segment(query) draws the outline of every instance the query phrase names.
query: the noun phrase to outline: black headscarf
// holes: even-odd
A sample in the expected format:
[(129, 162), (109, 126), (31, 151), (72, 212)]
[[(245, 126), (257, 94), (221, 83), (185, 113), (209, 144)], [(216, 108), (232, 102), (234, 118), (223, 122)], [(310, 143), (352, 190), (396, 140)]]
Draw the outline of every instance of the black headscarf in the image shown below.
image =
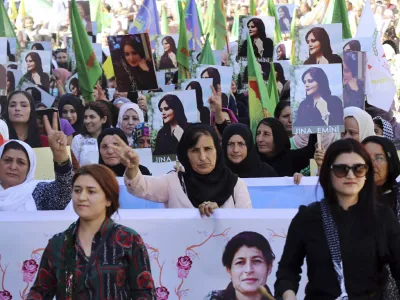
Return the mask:
[[(102, 131), (98, 137), (97, 142), (98, 140), (99, 158), (99, 164), (107, 166), (110, 169), (115, 173), (117, 177), (123, 177), (125, 172), (126, 167), (121, 163), (117, 164), (118, 165), (111, 166), (107, 165), (103, 160), (100, 151), (100, 147), (101, 143), (105, 136), (111, 135), (115, 135), (119, 136), (128, 146), (128, 141), (126, 136), (125, 134), (121, 129), (117, 128), (107, 128)], [(143, 175), (146, 175), (151, 176), (150, 172), (145, 166), (139, 165), (139, 169)]]
[(60, 97), (59, 103), (58, 106), (58, 110), (60, 114), (60, 118), (62, 116), (62, 112), (63, 108), (65, 105), (69, 105), (73, 106), (77, 114), (77, 119), (76, 123), (71, 126), (75, 129), (75, 134), (79, 134), (82, 133), (84, 122), (84, 107), (81, 100), (77, 97), (72, 94), (68, 93)]
[[(278, 175), (271, 166), (266, 163), (261, 162), (261, 160), (255, 148), (252, 133), (248, 126), (240, 123), (236, 123), (228, 126), (224, 129), (222, 139), (222, 146), (225, 159), (227, 165), (232, 172), (243, 178), (275, 177)], [(234, 135), (240, 135), (244, 140), (246, 144), (247, 150), (247, 154), (246, 158), (237, 164), (230, 161), (228, 157), (227, 150), (228, 145), (230, 138)]]
[[(216, 202), (220, 208), (233, 194), (238, 179), (237, 175), (233, 174), (224, 163), (222, 149), (219, 144), (217, 135), (210, 125), (202, 124), (191, 124), (185, 131), (178, 145), (177, 150), (178, 159), (185, 169), (185, 172), (179, 172), (179, 176), (183, 178), (187, 195), (193, 206), (197, 208), (201, 204), (207, 201)], [(201, 175), (195, 172), (191, 165), (187, 154), (189, 149), (195, 146), (200, 134), (205, 134), (212, 137), (216, 151), (216, 162), (214, 170), (210, 173), (205, 175)]]

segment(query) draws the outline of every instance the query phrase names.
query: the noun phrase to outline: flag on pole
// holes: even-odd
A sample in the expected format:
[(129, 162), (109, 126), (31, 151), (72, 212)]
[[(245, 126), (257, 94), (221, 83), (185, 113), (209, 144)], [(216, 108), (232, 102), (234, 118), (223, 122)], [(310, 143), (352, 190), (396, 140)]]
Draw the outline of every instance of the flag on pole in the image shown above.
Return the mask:
[(178, 71), (178, 80), (182, 80), (190, 78), (190, 74), (189, 70), (190, 64), (190, 53), (188, 45), (187, 31), (186, 26), (182, 4), (179, 0), (178, 4), (180, 24), (179, 27), (179, 37), (177, 53)]
[(344, 39), (352, 38), (352, 35), (346, 5), (344, 0), (332, 0), (329, 4), (328, 8), (322, 23), (325, 24), (341, 23), (342, 25), (342, 35)]
[(17, 28), (21, 30), (23, 29), (24, 23), (23, 25), (24, 19), (27, 15), (25, 5), (25, 0), (21, 0), (20, 3), (18, 11), (18, 14), (16, 19), (16, 23), (15, 23)]
[(199, 59), (199, 64), (214, 65), (216, 65), (214, 54), (213, 54), (209, 40), (209, 38), (210, 34), (208, 33), (206, 37), (205, 43), (201, 53), (201, 55)]
[(7, 11), (4, 5), (3, 1), (0, 1), (0, 37), (11, 37), (16, 39), (17, 48), (19, 49), (20, 47), (19, 42), (16, 36), (16, 34), (13, 27), (11, 22), (7, 14)]
[(315, 24), (321, 24), (325, 17), (329, 4), (329, 3), (334, 0), (320, 0), (318, 3), (307, 16), (302, 22), (302, 24), (298, 24), (304, 26)]
[(201, 39), (202, 34), (203, 36), (201, 25), (199, 18), (197, 7), (195, 0), (187, 0), (189, 1), (186, 6), (185, 15), (186, 26), (188, 31), (191, 35), (189, 38), (189, 48), (192, 50), (196, 51), (201, 50), (202, 46)]
[(267, 86), (268, 93), (269, 97), (269, 101), (273, 107), (273, 111), (274, 111), (276, 106), (280, 100), (277, 86), (277, 82), (274, 64), (273, 62), (270, 62), (270, 71)]
[(296, 17), (297, 9), (295, 8), (293, 12), (293, 16), (292, 20), (290, 33), (290, 37), (292, 44), (290, 58), (292, 66), (293, 65), (295, 65), (295, 35), (296, 21)]
[(383, 47), (381, 43), (381, 39), (376, 27), (374, 16), (369, 1), (366, 1), (360, 18), (356, 35), (355, 38), (368, 37), (372, 37), (372, 51), (368, 52), (367, 58), (366, 81), (365, 79), (367, 100), (369, 104), (387, 111), (390, 109), (396, 94), (396, 89), (394, 81), (390, 71)]
[(133, 22), (131, 28), (129, 32), (131, 34), (144, 33), (148, 33), (149, 36), (154, 35), (158, 35), (161, 33), (159, 23), (159, 16), (157, 11), (156, 0), (144, 0), (138, 11), (136, 18)]
[(101, 33), (102, 32), (102, 28), (103, 18), (102, 1), (100, 0), (90, 0), (90, 6), (91, 20), (96, 22), (97, 29), (97, 33)]
[(211, 0), (209, 3), (209, 8), (207, 12), (206, 21), (208, 18), (208, 23), (206, 32), (210, 33), (211, 42), (213, 46), (214, 50), (223, 50), (227, 43), (228, 36), (227, 32), (226, 23), (225, 9), (224, 4), (224, 0)]
[(169, 26), (168, 18), (167, 17), (167, 13), (166, 8), (164, 3), (161, 8), (161, 34), (166, 35), (170, 33)]
[(87, 34), (86, 29), (82, 22), (76, 3), (76, 0), (71, 0), (70, 11), (71, 29), (72, 35), (73, 47), (77, 64), (77, 69), (81, 92), (85, 101), (94, 101), (93, 90), (95, 85), (102, 74), (102, 70), (100, 65), (93, 50), (91, 42)]
[(16, 20), (18, 13), (18, 11), (14, 0), (10, 0), (9, 3), (9, 18), (12, 20)]
[(235, 14), (232, 26), (231, 37), (236, 39), (236, 41), (239, 37), (239, 11), (236, 11)]
[[(272, 0), (268, 0), (268, 16), (276, 18), (275, 19), (275, 23), (274, 42), (276, 44), (282, 41), (282, 36), (279, 21), (274, 3), (274, 1)], [(295, 15), (293, 15), (294, 17), (292, 18), (295, 18)]]
[(255, 0), (250, 0), (250, 15), (255, 16), (257, 15), (256, 6)]
[(248, 34), (247, 40), (248, 66), (248, 88), (249, 106), (250, 128), (255, 135), (257, 126), (260, 121), (264, 118), (273, 116), (275, 105), (269, 101), (269, 96), (268, 92), (267, 87), (263, 79), (260, 66), (255, 57), (253, 48), (250, 36)]
[(107, 57), (107, 58), (102, 66), (106, 79), (108, 79), (108, 80), (115, 76), (115, 74), (112, 62), (111, 55)]

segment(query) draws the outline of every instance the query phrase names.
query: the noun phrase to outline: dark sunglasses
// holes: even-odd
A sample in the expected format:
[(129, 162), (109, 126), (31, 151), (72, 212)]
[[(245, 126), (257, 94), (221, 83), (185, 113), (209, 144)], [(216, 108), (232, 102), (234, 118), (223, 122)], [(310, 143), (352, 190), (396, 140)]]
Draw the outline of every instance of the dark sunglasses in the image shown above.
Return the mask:
[(365, 176), (368, 170), (368, 166), (365, 164), (356, 164), (351, 166), (343, 164), (336, 164), (331, 166), (331, 169), (337, 178), (343, 178), (347, 176), (351, 169), (353, 173), (356, 177), (360, 178)]

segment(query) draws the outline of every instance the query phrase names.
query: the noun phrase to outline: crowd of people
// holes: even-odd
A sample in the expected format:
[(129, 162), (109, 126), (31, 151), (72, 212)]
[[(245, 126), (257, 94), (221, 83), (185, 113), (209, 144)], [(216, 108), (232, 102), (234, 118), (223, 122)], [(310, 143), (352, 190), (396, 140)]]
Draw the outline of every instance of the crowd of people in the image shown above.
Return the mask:
[[(119, 187), (116, 177), (122, 177), (129, 193), (139, 198), (164, 204), (165, 208), (196, 208), (202, 217), (210, 217), (216, 209), (227, 208), (252, 209), (252, 201), (244, 178), (293, 177), (293, 184), (301, 184), (302, 177), (310, 175), (310, 160), (314, 159), (318, 167), (319, 182), (323, 190), (322, 200), (301, 207), (291, 223), (277, 273), (273, 294), (267, 285), (268, 292), (283, 300), (296, 299), (302, 266), (306, 257), (308, 280), (305, 299), (400, 299), (400, 186), (396, 180), (400, 173), (400, 162), (397, 152), (400, 148), (400, 127), (395, 117), (398, 98), (388, 112), (373, 106), (363, 99), (361, 105), (344, 104), (344, 109), (330, 109), (337, 112), (320, 121), (322, 125), (334, 125), (345, 122), (342, 134), (292, 134), (294, 123), (290, 98), (290, 81), (285, 79), (280, 65), (275, 67), (279, 100), (272, 115), (261, 120), (254, 131), (250, 129), (249, 92), (240, 92), (233, 77), (229, 93), (222, 93), (220, 73), (212, 66), (202, 72), (200, 78), (212, 78), (211, 95), (205, 104), (200, 84), (191, 83), (185, 90), (195, 90), (199, 123), (192, 123), (178, 116), (184, 108), (174, 95), (163, 96), (158, 104), (164, 123), (156, 138), (150, 136), (148, 95), (161, 90), (153, 90), (146, 94), (141, 92), (149, 83), (145, 78), (137, 90), (121, 91), (115, 77), (102, 76), (94, 88), (94, 102), (86, 102), (80, 90), (75, 68), (68, 50), (69, 30), (68, 6), (61, 0), (53, 0), (59, 4), (59, 19), (47, 21), (27, 15), (20, 21), (12, 19), (20, 48), (35, 51), (44, 50), (42, 42), (50, 42), (52, 54), (50, 75), (43, 68), (41, 58), (36, 52), (30, 52), (23, 58), (28, 68), (20, 80), (26, 80), (35, 86), (29, 89), (20, 89), (12, 71), (19, 69), (17, 57), (22, 53), (12, 53), (8, 44), (7, 90), (4, 95), (0, 93), (1, 114), (0, 125), (0, 211), (64, 210), (70, 204), (80, 218), (65, 231), (52, 237), (43, 254), (37, 278), (26, 299), (49, 299), (55, 296), (61, 299), (102, 299), (111, 294), (120, 299), (156, 299), (148, 254), (142, 238), (133, 230), (113, 222), (112, 217), (119, 207)], [(87, 9), (82, 6), (79, 11), (87, 31), (102, 47), (100, 63), (104, 63), (110, 54), (107, 37), (128, 34), (140, 9), (141, 0), (119, 1), (103, 0), (102, 31), (94, 35)], [(371, 4), (387, 58), (394, 62), (399, 49), (398, 5), (387, 0), (383, 2), (373, 0)], [(257, 248), (259, 264), (268, 275), (275, 255), (262, 236), (254, 236), (262, 246), (245, 241), (247, 237), (238, 235), (226, 245), (223, 262), (229, 273), (234, 269), (236, 253), (243, 248)], [(330, 84), (322, 69), (310, 67), (298, 81), (316, 85), (315, 95), (309, 94), (300, 105), (296, 116), (302, 115), (314, 124), (322, 115), (314, 100), (323, 94), (317, 89)], [(295, 16), (291, 17), (283, 0), (276, 3), (283, 40), (288, 39), (291, 25), (294, 20), (301, 25), (309, 17), (317, 3), (311, 0), (291, 3), (297, 7)], [(311, 56), (304, 64), (331, 63), (343, 63), (344, 98), (352, 100), (363, 83), (352, 77), (349, 62), (331, 51), (327, 54)], [(154, 148), (153, 155), (176, 153), (178, 162), (174, 170), (164, 176), (152, 176), (151, 169), (143, 163), (136, 149)], [(254, 18), (247, 22), (256, 58), (273, 58), (273, 41), (266, 36), (264, 23)], [(238, 56), (248, 57), (247, 44), (239, 49), (233, 30), (235, 15), (250, 16), (250, 5), (245, 1), (225, 1), (229, 46), (235, 45)], [(258, 286), (238, 289), (234, 277), (227, 290), (210, 292), (205, 299), (262, 299), (256, 288), (267, 284), (257, 281)], [(55, 181), (37, 181), (34, 177), (38, 165), (34, 148), (49, 147), (54, 161)], [(164, 49), (158, 69), (177, 68), (176, 43), (170, 36), (161, 41)], [(176, 33), (179, 26), (177, 9), (171, 1), (157, 1), (158, 12), (166, 11), (168, 34)], [(347, 0), (346, 4), (352, 31), (356, 31), (362, 9), (361, 1)], [(305, 38), (307, 43), (318, 43), (328, 33), (315, 27)], [(322, 96), (328, 104), (342, 107), (342, 99), (330, 94)], [(199, 17), (207, 15), (209, 1), (198, 0)], [(265, 13), (269, 2), (259, 0), (256, 8), (257, 16)], [(288, 59), (290, 55), (284, 47), (277, 47), (278, 60)], [(47, 106), (43, 100), (44, 93), (53, 96), (54, 102)], [(169, 83), (178, 89), (178, 77), (175, 71)], [(229, 65), (228, 53), (222, 52), (222, 65)], [(392, 73), (398, 72), (393, 64)]]

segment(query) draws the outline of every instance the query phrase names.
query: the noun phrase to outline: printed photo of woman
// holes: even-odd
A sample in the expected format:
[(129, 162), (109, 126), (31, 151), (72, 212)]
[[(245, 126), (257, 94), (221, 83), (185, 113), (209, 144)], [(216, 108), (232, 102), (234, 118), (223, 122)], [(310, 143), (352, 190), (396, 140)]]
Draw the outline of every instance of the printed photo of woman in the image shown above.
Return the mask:
[(332, 94), (328, 78), (324, 70), (318, 67), (311, 67), (304, 72), (301, 78), (304, 85), (303, 87), (305, 91), (306, 97), (300, 104), (297, 111), (295, 120), (294, 127), (318, 126), (339, 125), (343, 125), (343, 106), (342, 101), (339, 97)]
[[(267, 37), (265, 25), (263, 21), (259, 18), (251, 18), (247, 23), (248, 32), (250, 36), (253, 45), (254, 53), (257, 58), (264, 59), (265, 61), (272, 60), (274, 47), (273, 46), (273, 40)], [(247, 39), (244, 39), (239, 52), (239, 57), (247, 57)]]
[(42, 62), (41, 56), (37, 53), (35, 52), (31, 52), (26, 55), (25, 59), (26, 69), (27, 72), (23, 77), (35, 84), (43, 86), (46, 91), (50, 90), (49, 89), (50, 82), (50, 78), (48, 74), (44, 72)]
[[(364, 109), (365, 103), (365, 79), (362, 78), (365, 78), (366, 66), (366, 57), (364, 52), (358, 52), (348, 51), (344, 52), (343, 75), (343, 98), (344, 108), (351, 106), (354, 106), (359, 108)], [(361, 69), (361, 74), (358, 73)]]
[(345, 44), (343, 48), (344, 51), (361, 51), (361, 45), (359, 41), (357, 40), (351, 40)]
[(286, 48), (285, 44), (278, 44), (276, 47), (276, 60), (287, 60), (290, 58), (286, 56)]
[(187, 85), (185, 90), (195, 90), (196, 94), (196, 100), (197, 108), (199, 116), (199, 120), (201, 123), (210, 125), (210, 119), (211, 115), (210, 110), (208, 107), (204, 106), (203, 88), (200, 83), (196, 80), (193, 80)]
[(81, 95), (79, 84), (79, 81), (77, 77), (75, 77), (71, 79), (68, 86), (69, 88), (70, 93), (77, 97), (80, 97)]
[(153, 61), (148, 34), (137, 34), (133, 35), (113, 36), (108, 37), (112, 60), (116, 77), (118, 89), (119, 92), (125, 92), (143, 90), (152, 90), (158, 88), (157, 80)]
[(281, 31), (282, 34), (290, 32), (291, 26), (292, 18), (290, 15), (289, 10), (287, 6), (280, 6), (277, 11), (278, 11), (279, 23)]
[(13, 72), (9, 70), (7, 72), (7, 81), (6, 83), (7, 95), (14, 91), (16, 86), (15, 77)]
[(175, 41), (171, 36), (167, 36), (162, 39), (162, 44), (164, 52), (161, 57), (159, 64), (159, 70), (176, 68), (178, 67), (177, 58), (177, 50)]
[(211, 291), (203, 300), (221, 300), (258, 299), (262, 300), (266, 299), (259, 295), (258, 288), (263, 285), (272, 296), (271, 291), (267, 285), (267, 279), (271, 273), (275, 256), (267, 239), (262, 235), (256, 232), (244, 231), (234, 236), (227, 244), (222, 256), (222, 261), (227, 273), (231, 280), (226, 289), (222, 290)]
[(305, 65), (314, 64), (327, 64), (342, 63), (342, 58), (338, 55), (333, 53), (333, 51), (331, 47), (331, 43), (330, 38), (327, 32), (324, 28), (320, 27), (315, 27), (308, 31), (305, 37), (305, 40), (308, 46), (309, 51), (309, 55), (308, 59), (304, 63)]

